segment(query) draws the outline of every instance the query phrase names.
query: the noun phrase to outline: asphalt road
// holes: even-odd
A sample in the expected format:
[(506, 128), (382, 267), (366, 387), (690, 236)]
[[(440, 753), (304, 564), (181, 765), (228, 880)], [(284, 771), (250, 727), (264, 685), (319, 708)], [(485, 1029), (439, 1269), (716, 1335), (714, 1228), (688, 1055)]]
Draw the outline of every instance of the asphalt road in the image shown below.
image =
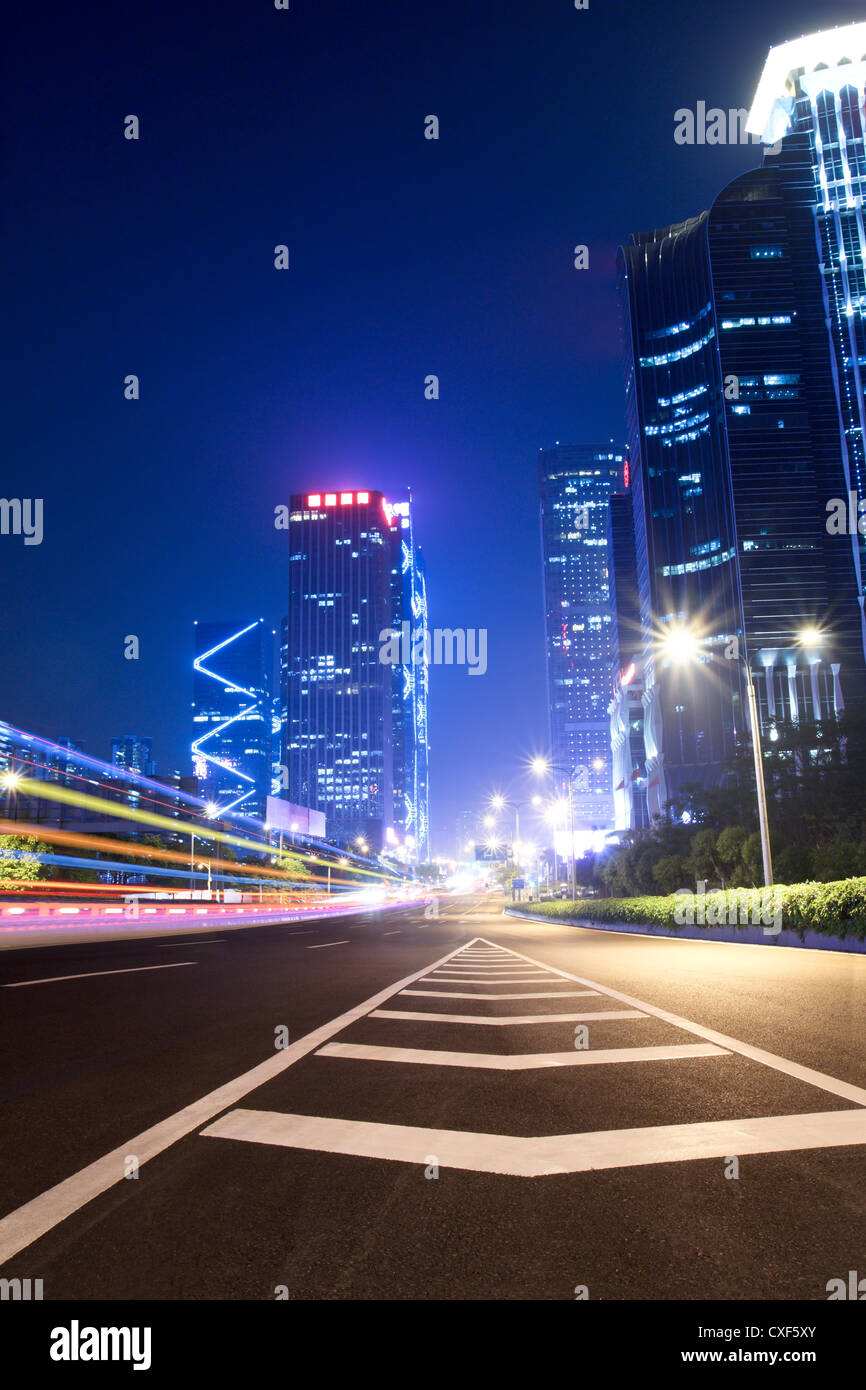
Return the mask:
[(44, 1299), (526, 1299), (827, 1300), (827, 1282), (866, 1266), (866, 957), (825, 952), (645, 938), (532, 923), (502, 916), (497, 898), (443, 900), (437, 921), (418, 907), (338, 920), (7, 951), (0, 956), (1, 1275), (43, 1280)]

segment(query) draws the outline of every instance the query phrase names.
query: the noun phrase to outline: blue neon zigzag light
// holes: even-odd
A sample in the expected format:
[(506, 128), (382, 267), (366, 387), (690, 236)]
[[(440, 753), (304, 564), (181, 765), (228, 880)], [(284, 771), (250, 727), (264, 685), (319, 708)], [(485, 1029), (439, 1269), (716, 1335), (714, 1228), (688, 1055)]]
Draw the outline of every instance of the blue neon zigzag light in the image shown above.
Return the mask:
[(204, 666), (203, 662), (256, 627), (258, 623), (254, 622), (194, 659), (194, 670), (215, 680), (232, 690), (236, 690), (253, 698), (255, 703), (246, 707), (192, 743), (191, 748), (192, 753), (246, 781), (253, 784), (251, 790), (231, 802), (217, 808), (213, 816), (226, 814), (253, 795), (255, 779), (217, 758), (202, 751), (201, 745), (219, 734), (235, 722), (242, 719), (252, 711), (258, 708), (259, 701), (255, 691), (249, 690), (230, 681)]

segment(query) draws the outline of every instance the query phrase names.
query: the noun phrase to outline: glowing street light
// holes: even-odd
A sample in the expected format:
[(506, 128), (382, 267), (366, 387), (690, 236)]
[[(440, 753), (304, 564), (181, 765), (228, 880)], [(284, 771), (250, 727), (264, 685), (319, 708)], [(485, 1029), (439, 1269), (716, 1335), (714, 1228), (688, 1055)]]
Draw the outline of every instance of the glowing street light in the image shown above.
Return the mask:
[[(751, 730), (765, 886), (770, 887), (773, 883), (773, 872), (769, 833), (767, 804), (756, 695), (749, 661), (737, 651), (735, 658), (739, 661), (745, 677)], [(659, 644), (661, 653), (677, 664), (684, 664), (698, 660), (705, 647), (705, 643), (693, 629), (683, 625), (671, 629)]]
[(7, 790), (16, 790), (23, 780), (23, 775), (11, 769), (4, 772), (0, 777), (0, 784)]
[(531, 767), (535, 775), (543, 776), (550, 772), (560, 772), (566, 775), (568, 780), (568, 802), (570, 829), (570, 843), (569, 854), (571, 897), (573, 902), (576, 896), (576, 869), (574, 843), (574, 813), (573, 780), (576, 770), (552, 764), (545, 758), (538, 756), (532, 760)]

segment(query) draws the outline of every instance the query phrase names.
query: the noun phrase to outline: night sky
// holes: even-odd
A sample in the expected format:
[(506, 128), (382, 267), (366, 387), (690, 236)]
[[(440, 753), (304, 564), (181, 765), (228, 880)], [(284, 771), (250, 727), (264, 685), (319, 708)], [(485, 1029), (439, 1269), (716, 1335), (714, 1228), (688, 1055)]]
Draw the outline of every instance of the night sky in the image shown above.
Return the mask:
[[(770, 44), (864, 16), (859, 3), (732, 0), (713, 6), (593, 0), (583, 13), (569, 0), (446, 0), (437, 4), (292, 2), (287, 13), (262, 0), (137, 5), (20, 4), (3, 54), (4, 450), (1, 495), (44, 498), (44, 543), (0, 535), (0, 717), (48, 737), (81, 737), (92, 755), (109, 758), (111, 738), (130, 731), (153, 736), (158, 772), (189, 768), (192, 619), (280, 620), (287, 598), (287, 532), (273, 529), (274, 508), (301, 490), (380, 488), (397, 501), (411, 485), (427, 567), (431, 624), (489, 629), (488, 674), (431, 670), (432, 821), (438, 850), (447, 850), (458, 811), (480, 809), (490, 790), (531, 791), (520, 768), (547, 740), (537, 473), (538, 448), (564, 442), (624, 442), (624, 398), (614, 266), (619, 241), (701, 211), (728, 180), (761, 161), (758, 147), (679, 147), (672, 138), (676, 108), (749, 106)], [(123, 400), (126, 374), (140, 376), (141, 400)], [(141, 660), (123, 659), (125, 635), (140, 636)], [(590, 270), (574, 270), (572, 247), (590, 247)], [(424, 400), (424, 376), (440, 376), (440, 400)], [(123, 139), (124, 116), (140, 117), (140, 140)], [(274, 270), (276, 244), (290, 246), (291, 269)], [(424, 139), (424, 116), (439, 116), (440, 140)]]

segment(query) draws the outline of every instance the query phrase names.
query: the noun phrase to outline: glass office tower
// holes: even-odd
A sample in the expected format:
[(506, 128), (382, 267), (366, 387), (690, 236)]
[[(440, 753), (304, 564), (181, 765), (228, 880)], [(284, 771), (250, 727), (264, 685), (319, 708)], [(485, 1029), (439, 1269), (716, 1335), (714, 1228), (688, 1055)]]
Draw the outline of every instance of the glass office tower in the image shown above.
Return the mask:
[[(783, 162), (793, 170), (803, 203), (808, 206), (819, 251), (820, 283), (831, 350), (846, 493), (855, 493), (854, 506), (866, 496), (864, 373), (866, 366), (866, 229), (863, 206), (866, 189), (866, 144), (864, 138), (866, 75), (866, 22), (813, 33), (772, 48), (768, 55), (748, 121), (748, 130), (772, 146), (781, 143)], [(862, 619), (866, 538), (857, 531), (845, 542), (852, 545)], [(776, 162), (778, 156), (768, 151), (764, 164)]]
[[(394, 801), (394, 826), (420, 863), (430, 859), (428, 707), (429, 697), (429, 666), (426, 660), (394, 667), (392, 684)], [(416, 540), (411, 502), (392, 503), (392, 624), (395, 629), (409, 621), (412, 632), (425, 634), (428, 630), (426, 584), (422, 554)]]
[(142, 738), (133, 734), (126, 734), (122, 738), (113, 740), (111, 747), (112, 752), (111, 761), (113, 765), (135, 771), (147, 776), (152, 776), (155, 770), (152, 758), (152, 738)]
[(636, 235), (619, 253), (619, 273), (627, 352), (627, 420), (643, 667), (648, 811), (651, 817), (664, 813), (667, 802), (681, 787), (718, 781), (735, 745), (735, 719), (739, 706), (739, 675), (735, 663), (719, 664), (718, 679), (695, 680), (695, 672), (660, 661), (658, 651), (666, 633), (686, 622), (696, 625), (707, 643), (707, 661), (740, 627), (734, 515), (727, 470), (723, 391), (707, 242), (707, 213), (652, 233)]
[(382, 633), (408, 624), (410, 653), (416, 635), (423, 650), (427, 628), (426, 588), (409, 503), (390, 505), (380, 491), (371, 490), (297, 495), (292, 498), (289, 522), (289, 602), (281, 658), (285, 752), (289, 801), (323, 811), (330, 834), (350, 843), (361, 839), (375, 852), (398, 846), (418, 859), (429, 856), (429, 813), (426, 661), (391, 664), (381, 661)]
[[(620, 289), (625, 321), (630, 464), (641, 624), (649, 812), (658, 815), (680, 790), (721, 781), (735, 744), (747, 736), (738, 652), (750, 661), (756, 680), (762, 734), (773, 739), (781, 721), (815, 720), (864, 696), (864, 673), (860, 580), (849, 540), (827, 534), (827, 501), (845, 495), (851, 460), (840, 418), (839, 373), (827, 335), (826, 270), (816, 233), (812, 138), (802, 130), (787, 135), (761, 168), (741, 176), (722, 191), (706, 214), (633, 239), (619, 254)], [(674, 665), (662, 657), (665, 632), (684, 623), (702, 639), (704, 671)], [(804, 647), (802, 632), (816, 629), (821, 636)]]
[(549, 705), (551, 763), (576, 773), (573, 782), (575, 830), (608, 830), (614, 824), (608, 706), (610, 695), (609, 677), (612, 649), (612, 620), (608, 552), (608, 509), (611, 492), (619, 486), (626, 455), (612, 446), (561, 445), (540, 452), (539, 483)]
[[(610, 702), (609, 707), (615, 829), (644, 828), (649, 824), (644, 733), (642, 646), (639, 612), (632, 493), (625, 490), (611, 494), (608, 521), (608, 543), (611, 601), (613, 620)], [(622, 480), (628, 487), (630, 470), (626, 463)]]
[(234, 812), (264, 819), (271, 782), (272, 748), (271, 738), (270, 667), (273, 655), (270, 633), (261, 619), (247, 625), (218, 622), (195, 623), (192, 765), (199, 782), (200, 795), (223, 815)]

